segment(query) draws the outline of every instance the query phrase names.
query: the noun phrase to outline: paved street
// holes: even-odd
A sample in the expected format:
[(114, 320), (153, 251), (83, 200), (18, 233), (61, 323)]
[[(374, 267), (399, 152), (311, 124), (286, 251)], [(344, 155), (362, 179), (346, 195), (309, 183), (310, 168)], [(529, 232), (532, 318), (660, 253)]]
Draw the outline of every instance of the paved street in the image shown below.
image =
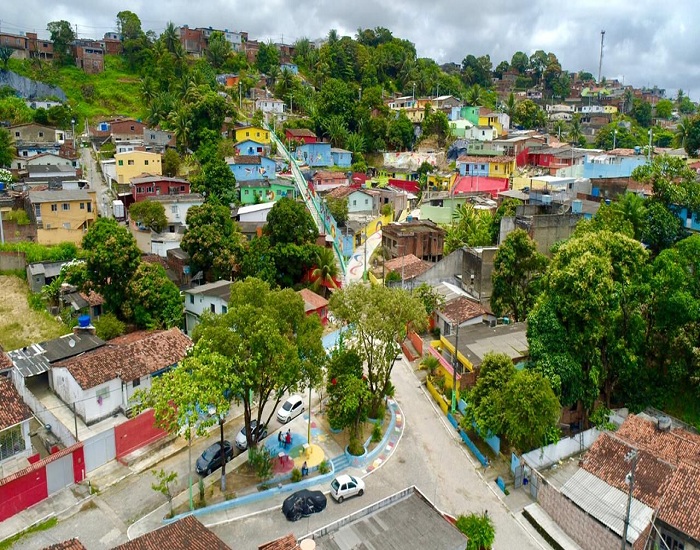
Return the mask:
[(90, 184), (90, 188), (96, 191), (96, 198), (99, 215), (103, 217), (112, 217), (111, 202), (112, 204), (112, 197), (93, 156), (94, 153), (92, 148), (81, 148), (80, 151), (81, 162), (83, 167), (83, 178), (87, 180)]

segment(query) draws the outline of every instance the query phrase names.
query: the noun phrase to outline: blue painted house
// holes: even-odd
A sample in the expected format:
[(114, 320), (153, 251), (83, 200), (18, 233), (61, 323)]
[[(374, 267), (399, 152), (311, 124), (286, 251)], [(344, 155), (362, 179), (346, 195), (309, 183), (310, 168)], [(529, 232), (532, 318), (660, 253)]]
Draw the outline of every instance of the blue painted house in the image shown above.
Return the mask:
[(640, 154), (635, 154), (633, 150), (625, 150), (625, 154), (597, 153), (591, 153), (587, 154), (584, 160), (584, 166), (583, 177), (592, 179), (630, 177), (633, 170), (638, 167), (647, 163), (647, 156)]
[(248, 156), (255, 155), (268, 156), (270, 153), (270, 145), (265, 143), (260, 143), (251, 139), (247, 139), (242, 141), (241, 141), (234, 144), (235, 154), (239, 156)]
[(346, 150), (338, 148), (331, 148), (331, 155), (334, 165), (340, 167), (350, 167), (352, 163), (352, 153)]
[(267, 178), (271, 180), (276, 178), (275, 163), (271, 158), (255, 155), (240, 155), (226, 159), (226, 161), (238, 182), (256, 180)]
[(677, 216), (679, 217), (684, 228), (690, 231), (696, 232), (700, 232), (700, 212), (693, 212), (684, 207), (677, 210)]
[(464, 176), (468, 175), (473, 176), (478, 176), (489, 177), (489, 165), (493, 159), (482, 157), (463, 156), (458, 159), (457, 163), (460, 175)]
[(299, 71), (297, 65), (293, 63), (284, 63), (280, 65), (280, 71), (282, 71), (286, 70), (290, 72), (294, 75), (297, 75)]
[(327, 142), (317, 142), (315, 143), (307, 143), (299, 146), (294, 153), (296, 160), (306, 164), (311, 167), (328, 167), (333, 165), (333, 159), (331, 155), (331, 145)]

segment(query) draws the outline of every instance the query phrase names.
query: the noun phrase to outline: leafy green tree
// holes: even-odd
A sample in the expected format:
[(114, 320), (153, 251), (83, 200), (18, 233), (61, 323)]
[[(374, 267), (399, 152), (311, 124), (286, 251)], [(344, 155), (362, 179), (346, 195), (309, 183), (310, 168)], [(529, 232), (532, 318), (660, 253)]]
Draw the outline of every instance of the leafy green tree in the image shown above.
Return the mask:
[(493, 522), (487, 513), (481, 514), (475, 514), (473, 513), (466, 516), (462, 515), (458, 517), (455, 525), (461, 532), (467, 536), (468, 541), (466, 550), (489, 550), (493, 545), (495, 538), (495, 528)]
[(216, 280), (222, 278), (231, 278), (236, 269), (237, 261), (242, 249), (243, 237), (238, 226), (231, 218), (229, 207), (206, 202), (203, 206), (193, 206), (188, 211), (186, 220), (187, 228), (181, 242), (181, 248), (189, 255), (192, 272), (203, 271), (209, 280)]
[(696, 179), (696, 173), (689, 168), (685, 160), (680, 157), (674, 157), (667, 155), (658, 155), (653, 158), (652, 162), (635, 168), (632, 173), (632, 177), (637, 181), (647, 184), (651, 184), (655, 199), (660, 201), (667, 207), (672, 209), (676, 207), (686, 207), (693, 211), (700, 211), (700, 184)]
[(439, 146), (444, 146), (446, 140), (450, 133), (449, 121), (446, 114), (441, 111), (433, 111), (426, 117), (425, 117), (421, 125), (422, 127), (424, 136), (437, 136)]
[(152, 474), (156, 477), (156, 482), (151, 484), (151, 489), (164, 495), (168, 502), (170, 511), (169, 513), (169, 517), (174, 516), (172, 502), (174, 495), (172, 485), (176, 482), (178, 475), (176, 471), (172, 471), (168, 472), (161, 468), (160, 470), (152, 470)]
[(454, 223), (448, 227), (444, 248), (446, 254), (464, 246), (489, 246), (492, 242), (491, 238), (492, 216), (489, 211), (476, 210), (471, 203), (464, 203), (456, 208), (453, 214)]
[(268, 237), (264, 235), (253, 238), (243, 250), (240, 263), (240, 274), (241, 278), (254, 277), (262, 280), (273, 286), (276, 282), (277, 272), (275, 268), (275, 264), (271, 260), (273, 256), (273, 251)]
[(235, 201), (236, 180), (230, 167), (223, 159), (217, 156), (202, 166), (201, 172), (195, 176), (191, 178), (191, 182), (192, 190), (205, 195), (207, 202), (213, 202), (225, 205), (229, 205)]
[(428, 316), (432, 316), (434, 312), (445, 305), (445, 298), (431, 286), (426, 283), (421, 283), (413, 292), (422, 302)]
[(531, 357), (536, 369), (547, 377), (565, 406), (581, 400), (589, 413), (592, 409), (594, 401), (600, 396), (608, 407), (614, 396), (622, 397), (629, 403), (640, 403), (646, 396), (645, 379), (640, 374), (645, 330), (644, 311), (647, 293), (647, 265), (648, 253), (640, 243), (622, 234), (601, 229), (576, 236), (559, 247), (544, 278), (544, 291), (528, 319), (528, 339)]
[(467, 91), (465, 99), (466, 103), (471, 106), (480, 106), (484, 104), (485, 98), (484, 89), (478, 84), (473, 84)]
[(126, 325), (121, 321), (112, 313), (107, 313), (102, 315), (93, 322), (96, 331), (96, 335), (103, 340), (107, 341), (122, 335), (126, 332)]
[(639, 123), (642, 127), (647, 128), (651, 126), (652, 118), (652, 107), (650, 103), (639, 99), (634, 99), (632, 105), (630, 116)]
[(414, 131), (412, 122), (408, 118), (405, 113), (401, 111), (396, 118), (389, 121), (387, 132), (387, 143), (392, 147), (399, 150), (410, 150), (414, 140)]
[[(221, 315), (204, 315), (194, 334), (195, 343), (225, 357), (225, 364), (220, 367), (225, 374), (236, 380), (236, 384), (231, 386), (233, 395), (243, 404), (245, 425), (249, 426), (257, 405), (257, 425), (267, 425), (285, 394), (297, 391), (308, 385), (315, 385), (319, 382), (325, 361), (325, 352), (321, 343), (322, 329), (318, 316), (307, 316), (304, 311), (304, 303), (300, 296), (291, 289), (271, 290), (268, 284), (258, 279), (250, 278), (232, 284), (228, 313)], [(248, 448), (257, 446), (251, 434), (247, 432)], [(262, 419), (265, 408), (270, 411), (267, 419)], [(273, 407), (266, 407), (272, 401)]]
[(167, 219), (165, 213), (165, 209), (162, 203), (146, 199), (142, 201), (135, 203), (130, 207), (129, 212), (130, 219), (135, 220), (148, 227), (156, 233), (160, 233), (167, 225)]
[(491, 78), (492, 64), (489, 55), (477, 57), (469, 53), (463, 60), (461, 73), (463, 82), (468, 86), (476, 84), (487, 88), (491, 86)]
[(340, 272), (336, 258), (332, 249), (319, 247), (316, 256), (315, 266), (311, 273), (312, 285), (314, 292), (320, 292), (325, 298), (328, 294), (330, 289), (337, 289), (336, 280), (340, 277)]
[(520, 51), (516, 51), (513, 55), (511, 59), (510, 66), (521, 74), (525, 73), (529, 66), (529, 59), (526, 53)]
[(517, 103), (513, 118), (513, 122), (518, 125), (528, 129), (533, 128), (537, 128), (545, 126), (546, 122), (544, 111), (535, 103), (532, 100), (526, 99)]
[(686, 232), (679, 217), (671, 210), (659, 201), (654, 199), (647, 199), (645, 212), (646, 216), (645, 223), (640, 238), (642, 242), (649, 246), (653, 256), (657, 255), (662, 251), (672, 246), (677, 242), (686, 236)]
[(700, 116), (697, 116), (690, 120), (684, 140), (684, 147), (689, 156), (694, 158), (697, 157), (700, 151)]
[(503, 413), (505, 428), (504, 434), (514, 447), (523, 452), (545, 445), (547, 435), (557, 428), (557, 424), (561, 413), (561, 406), (547, 379), (539, 373), (524, 369), (515, 372), (504, 388), (501, 400), (504, 408)]
[(348, 218), (348, 202), (347, 198), (341, 199), (329, 198), (326, 203), (329, 211), (333, 217), (339, 225), (344, 225)]
[(279, 52), (276, 47), (272, 42), (260, 44), (256, 59), (256, 64), (257, 68), (261, 73), (266, 74), (274, 67), (279, 67), (280, 61)]
[(11, 166), (12, 161), (15, 156), (16, 151), (12, 140), (9, 131), (3, 128), (0, 128), (0, 167), (7, 167)]
[(99, 218), (88, 230), (83, 238), (82, 247), (87, 253), (86, 265), (87, 275), (95, 290), (104, 297), (106, 309), (115, 313), (119, 311), (125, 299), (127, 285), (138, 268), (141, 254), (134, 238), (126, 228), (119, 225), (113, 218)]
[(548, 54), (542, 50), (537, 50), (530, 56), (529, 61), (529, 67), (532, 71), (537, 83), (541, 83), (540, 82), (550, 60)]
[(15, 50), (8, 46), (0, 46), (0, 61), (2, 61), (4, 71), (7, 70), (9, 61), (11, 57)]
[(178, 288), (167, 276), (165, 270), (160, 264), (143, 262), (139, 266), (128, 285), (126, 291), (126, 300), (122, 307), (126, 317), (133, 320), (139, 328), (148, 329), (165, 329), (177, 326), (181, 323), (184, 311), (184, 304)]
[(333, 147), (344, 147), (349, 134), (346, 124), (342, 117), (339, 115), (333, 115), (324, 120), (323, 125), (324, 130), (330, 141)]
[(370, 287), (360, 284), (353, 284), (338, 291), (331, 297), (330, 308), (336, 318), (346, 322), (349, 328), (349, 339), (351, 346), (360, 356), (366, 366), (367, 378), (372, 397), (370, 408), (370, 415), (376, 418), (390, 383), (391, 373), (400, 342), (405, 338), (407, 326), (412, 325), (417, 331), (424, 327), (427, 313), (419, 298), (402, 289), (379, 286)]
[(121, 37), (123, 52), (125, 58), (129, 66), (133, 69), (139, 68), (140, 64), (146, 61), (149, 50), (151, 45), (147, 36), (142, 29), (141, 22), (138, 16), (134, 13), (124, 9), (117, 14), (117, 29)]
[(47, 29), (50, 34), (50, 39), (53, 44), (54, 58), (59, 65), (66, 65), (73, 64), (73, 60), (71, 54), (71, 44), (76, 38), (71, 25), (68, 21), (62, 20), (47, 23)]
[(226, 62), (232, 51), (231, 44), (226, 39), (223, 33), (219, 31), (216, 31), (211, 34), (208, 41), (208, 45), (205, 53), (207, 61), (216, 69), (221, 68)]
[(674, 107), (673, 102), (668, 99), (660, 99), (657, 103), (655, 107), (655, 111), (656, 117), (667, 120), (671, 118)]
[(171, 177), (175, 177), (178, 175), (182, 161), (180, 156), (175, 149), (168, 148), (163, 155), (162, 164), (162, 169), (165, 176)]
[(273, 246), (279, 243), (286, 243), (300, 245), (314, 243), (318, 237), (318, 231), (313, 219), (304, 205), (289, 198), (278, 200), (268, 214), (265, 230)]
[(490, 229), (492, 243), (498, 244), (500, 235), (501, 220), (505, 217), (515, 217), (517, 206), (522, 204), (521, 200), (510, 198), (506, 198), (498, 207), (491, 221), (491, 231)]
[(510, 357), (505, 354), (491, 352), (485, 355), (480, 366), (476, 385), (469, 391), (468, 414), (467, 419), (474, 422), (482, 434), (501, 434), (505, 432), (505, 414), (503, 400), (503, 393), (510, 380), (515, 376), (516, 370)]
[(517, 229), (508, 235), (495, 254), (492, 278), (493, 289), (490, 301), (493, 312), (498, 316), (509, 315), (517, 322), (525, 320), (533, 306), (539, 293), (539, 283), (547, 265), (546, 257), (537, 252), (536, 244), (524, 230)]

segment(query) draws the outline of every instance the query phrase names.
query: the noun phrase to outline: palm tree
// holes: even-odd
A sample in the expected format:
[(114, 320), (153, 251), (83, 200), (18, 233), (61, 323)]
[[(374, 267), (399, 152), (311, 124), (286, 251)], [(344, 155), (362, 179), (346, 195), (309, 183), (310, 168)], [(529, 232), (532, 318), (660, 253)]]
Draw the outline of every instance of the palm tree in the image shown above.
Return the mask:
[(365, 149), (365, 145), (364, 136), (357, 133), (351, 133), (347, 136), (345, 145), (347, 150), (351, 152), (355, 155), (359, 153), (363, 153)]
[(316, 266), (311, 274), (313, 280), (312, 289), (319, 294), (319, 290), (325, 298), (330, 289), (337, 289), (337, 285), (335, 281), (339, 276), (339, 268), (333, 250), (329, 248), (321, 248), (316, 255)]
[(176, 139), (178, 146), (182, 151), (186, 150), (189, 144), (189, 140), (191, 131), (191, 118), (189, 110), (185, 107), (180, 107), (180, 109), (171, 112), (168, 117), (168, 120), (175, 133)]
[(627, 89), (624, 93), (623, 98), (624, 98), (623, 103), (623, 113), (628, 113), (631, 109), (633, 102), (634, 98), (634, 94), (631, 89)]
[(622, 216), (626, 221), (630, 222), (634, 231), (634, 238), (639, 240), (644, 232), (646, 224), (647, 210), (644, 199), (635, 193), (629, 192), (623, 195), (616, 201), (611, 204), (611, 208)]
[(561, 141), (562, 134), (565, 138), (568, 128), (566, 123), (562, 120), (556, 120), (553, 125), (553, 131), (558, 137), (559, 141)]
[(345, 122), (341, 116), (337, 115), (333, 115), (324, 121), (323, 126), (334, 148), (335, 147), (344, 147), (346, 141), (348, 136), (348, 131)]
[(483, 105), (484, 99), (484, 92), (482, 87), (478, 84), (475, 84), (467, 90), (466, 97), (466, 103), (471, 106), (479, 106)]
[(583, 134), (581, 123), (581, 119), (580, 114), (576, 113), (572, 118), (571, 124), (569, 128), (569, 132), (568, 136), (571, 143), (579, 146), (581, 138)]
[(177, 53), (178, 46), (182, 47), (181, 46), (178, 35), (173, 22), (168, 22), (164, 31), (161, 38), (167, 49), (171, 53)]
[(677, 125), (675, 132), (674, 139), (674, 145), (677, 147), (684, 148), (691, 129), (692, 127), (692, 123), (689, 117), (685, 116), (681, 120)]
[(504, 106), (504, 111), (509, 117), (511, 122), (516, 112), (517, 105), (517, 101), (515, 98), (514, 93), (511, 92), (508, 97)]

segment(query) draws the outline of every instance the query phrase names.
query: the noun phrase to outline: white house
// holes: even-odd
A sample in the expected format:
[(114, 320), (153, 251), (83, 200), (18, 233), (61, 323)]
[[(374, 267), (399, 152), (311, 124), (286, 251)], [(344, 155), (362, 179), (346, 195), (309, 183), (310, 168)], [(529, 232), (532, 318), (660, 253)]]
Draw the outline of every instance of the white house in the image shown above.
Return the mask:
[(227, 279), (214, 282), (199, 286), (185, 291), (185, 312), (186, 332), (191, 335), (193, 330), (197, 325), (201, 316), (204, 312), (209, 312), (218, 314), (222, 314), (228, 312), (228, 303), (230, 295), (230, 288), (233, 283)]
[(267, 216), (275, 204), (274, 202), (267, 202), (263, 203), (243, 206), (238, 209), (235, 214), (235, 219), (241, 223), (250, 222), (266, 222)]
[(264, 113), (270, 113), (275, 115), (284, 113), (284, 101), (278, 99), (272, 98), (266, 98), (262, 99), (257, 99), (255, 102), (255, 109), (263, 112)]
[(174, 233), (178, 231), (180, 227), (186, 228), (186, 219), (188, 210), (194, 206), (200, 206), (204, 204), (204, 197), (196, 193), (172, 195), (162, 195), (150, 196), (149, 200), (163, 204), (168, 224), (168, 232)]
[(10, 379), (0, 375), (0, 464), (13, 457), (30, 455), (32, 448), (29, 433), (29, 423), (32, 416), (30, 411)]
[(183, 359), (192, 344), (191, 340), (176, 327), (166, 331), (140, 331), (110, 340), (105, 346), (69, 359), (52, 364), (49, 373), (49, 383), (54, 392), (68, 405), (75, 404), (76, 413), (88, 426), (121, 411), (125, 413), (132, 407), (131, 399), (136, 389), (149, 389), (152, 377), (170, 369)]
[(464, 137), (469, 140), (474, 141), (492, 141), (498, 138), (498, 131), (495, 127), (489, 126), (474, 126), (466, 128)]

